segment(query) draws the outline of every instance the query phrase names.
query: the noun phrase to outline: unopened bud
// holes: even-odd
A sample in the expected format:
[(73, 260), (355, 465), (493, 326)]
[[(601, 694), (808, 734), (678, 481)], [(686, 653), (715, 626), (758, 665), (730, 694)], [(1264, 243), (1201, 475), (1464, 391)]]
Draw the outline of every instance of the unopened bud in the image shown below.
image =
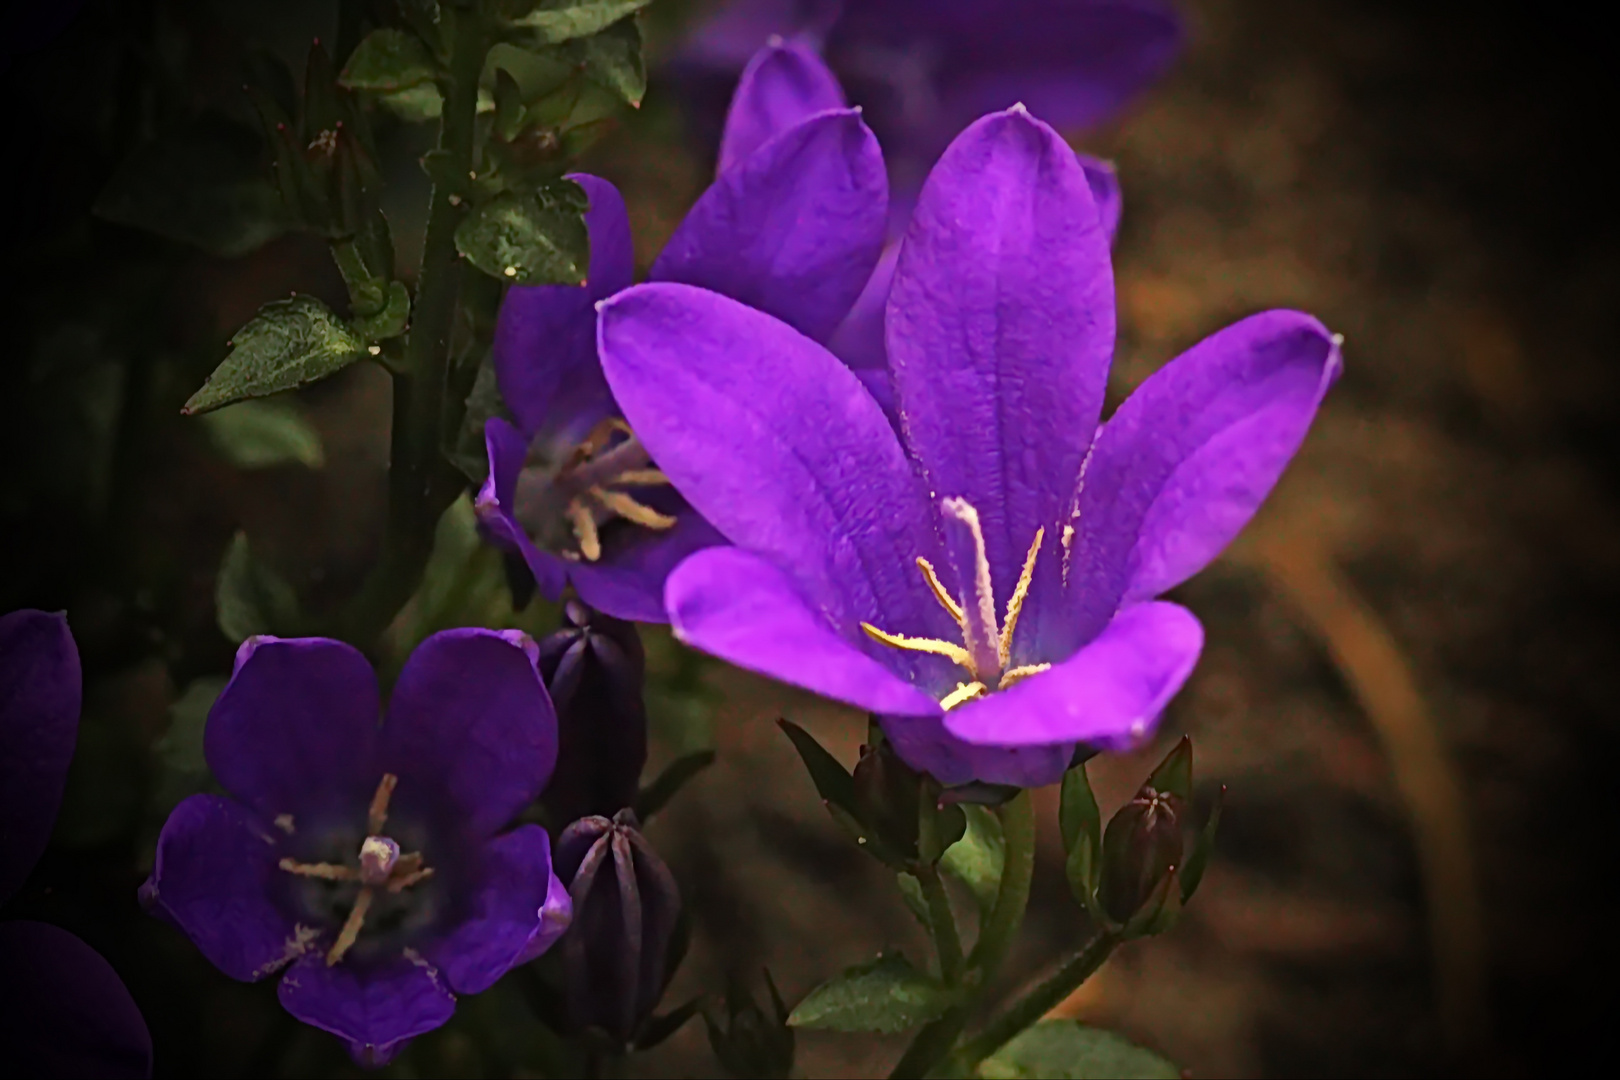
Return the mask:
[(1117, 923), (1125, 924), (1154, 897), (1173, 868), (1181, 864), (1183, 846), (1181, 816), (1185, 804), (1179, 796), (1144, 786), (1131, 801), (1114, 815), (1105, 832), (1100, 897), (1105, 912)]

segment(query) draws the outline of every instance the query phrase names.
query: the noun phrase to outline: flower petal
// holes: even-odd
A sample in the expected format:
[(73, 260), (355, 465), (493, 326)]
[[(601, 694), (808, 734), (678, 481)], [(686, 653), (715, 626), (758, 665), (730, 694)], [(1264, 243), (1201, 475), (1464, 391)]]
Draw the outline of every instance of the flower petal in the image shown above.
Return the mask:
[(616, 618), (639, 622), (660, 624), (668, 622), (663, 599), (665, 583), (672, 570), (693, 553), (726, 541), (702, 516), (681, 501), (675, 526), (662, 534), (640, 530), (631, 542), (605, 548), (600, 561), (569, 563), (567, 571), (581, 599), (588, 605)]
[(64, 614), (25, 609), (0, 617), (0, 903), (20, 887), (46, 848), (61, 801), (77, 737), (82, 691), (81, 661)]
[(1018, 108), (979, 120), (952, 144), (927, 181), (903, 244), (887, 311), (887, 350), (908, 443), (938, 497), (964, 497), (978, 509), (997, 598), (1010, 596), (1037, 528), (1055, 528), (1069, 501), (1099, 415), (1114, 338), (1113, 288), (1108, 246), (1086, 178), (1074, 154), (1052, 129)]
[(888, 715), (879, 717), (885, 735), (903, 760), (914, 769), (926, 772), (947, 787), (973, 782), (1039, 787), (1058, 782), (1069, 766), (1072, 756), (1073, 744), (1007, 747), (975, 745), (953, 736), (946, 728), (943, 716), (921, 717), (903, 717)]
[(670, 578), (666, 597), (674, 633), (682, 642), (750, 671), (763, 674), (862, 709), (905, 716), (939, 716), (939, 703), (840, 635), (800, 595), (789, 577), (764, 558), (735, 548), (715, 548), (687, 559)]
[(916, 571), (915, 556), (937, 558), (937, 541), (920, 487), (882, 411), (852, 373), (831, 354), (784, 324), (723, 296), (684, 285), (654, 284), (634, 287), (603, 304), (600, 325), (604, 369), (629, 422), (678, 491), (730, 541), (767, 557), (792, 577), (803, 595), (853, 641), (862, 620), (907, 634), (936, 636), (955, 631)]
[(881, 371), (887, 376), (888, 364), (884, 335), (885, 313), (900, 249), (897, 243), (886, 247), (877, 265), (851, 310), (828, 341), (828, 348), (856, 372)]
[(152, 1043), (145, 1021), (121, 979), (105, 959), (75, 935), (48, 924), (19, 920), (0, 924), (0, 1010), (0, 1046), (4, 1046), (7, 1075), (43, 1078), (145, 1078), (152, 1074)]
[(558, 753), (556, 716), (536, 666), (537, 647), (522, 633), (469, 628), (437, 632), (416, 648), (401, 671), (381, 733), (380, 755), (385, 770), (400, 777), (395, 799), (399, 805), (429, 807), (434, 814), (453, 814), (456, 826), (472, 837), (491, 836), (537, 796), (551, 774)]
[(1082, 154), (1076, 154), (1083, 171), (1103, 228), (1111, 244), (1115, 241), (1123, 209), (1122, 191), (1116, 168), (1111, 163)]
[(438, 971), (423, 958), (406, 953), (369, 965), (348, 961), (329, 967), (321, 954), (311, 954), (289, 969), (278, 987), (278, 997), (284, 1008), (298, 1020), (346, 1039), (357, 1062), (380, 1065), (390, 1059), (404, 1041), (442, 1026), (454, 1013), (455, 999)]
[(212, 773), (225, 789), (268, 822), (285, 813), (301, 816), (309, 811), (342, 811), (365, 805), (377, 781), (374, 752), (380, 697), (374, 672), (364, 657), (349, 644), (322, 638), (283, 639), (261, 636), (247, 639), (238, 650), (234, 675), (210, 711), (204, 734), (205, 756)]
[(553, 881), (549, 836), (539, 825), (525, 825), (484, 845), (473, 871), (478, 880), (464, 901), (470, 906), (466, 919), (422, 952), (439, 969), (450, 988), (459, 994), (475, 994), (487, 989), (524, 958), (537, 936), (549, 935), (553, 941), (568, 924), (568, 912), (545, 911)]
[(536, 547), (514, 515), (517, 483), (527, 457), (529, 439), (504, 419), (493, 417), (486, 422), (485, 434), (490, 473), (475, 500), (474, 507), (480, 529), (488, 539), (502, 549), (519, 553), (534, 576), (539, 590), (547, 599), (554, 602), (560, 598), (567, 580), (567, 570), (563, 560)]
[(270, 975), (314, 945), (315, 930), (300, 926), (275, 902), (285, 875), (277, 866), (280, 849), (266, 826), (235, 801), (212, 795), (192, 795), (180, 803), (170, 815), (159, 836), (153, 873), (145, 892), (186, 935), (206, 958), (228, 976), (242, 981), (255, 981)]
[(1203, 643), (1203, 630), (1194, 616), (1184, 608), (1165, 602), (1153, 602), (1130, 607), (1119, 613), (1097, 637), (1070, 658), (1009, 688), (956, 708), (945, 715), (945, 729), (968, 742), (990, 746), (1007, 747), (1081, 743), (1109, 749), (1125, 749), (1144, 741), (1160, 713), (1192, 673)]
[(519, 965), (528, 963), (544, 953), (561, 938), (572, 922), (572, 903), (568, 887), (557, 875), (553, 866), (545, 900), (541, 907), (539, 923), (517, 962)]
[(574, 427), (575, 414), (591, 414), (592, 421), (578, 420), (585, 428), (611, 404), (596, 361), (594, 303), (631, 284), (635, 258), (624, 200), (612, 183), (584, 173), (569, 176), (584, 188), (591, 203), (585, 216), (591, 250), (587, 282), (581, 286), (514, 286), (509, 289), (498, 314), (492, 354), (501, 396), (528, 437), (558, 427)]
[(847, 108), (843, 92), (834, 75), (814, 51), (798, 43), (780, 42), (767, 45), (754, 55), (743, 72), (728, 111), (719, 156), (718, 174), (730, 170), (775, 136), (818, 113)]
[(822, 113), (780, 134), (722, 173), (698, 201), (651, 268), (650, 279), (702, 286), (775, 316), (815, 340), (825, 340), (849, 311), (870, 276), (882, 249), (887, 211), (887, 180), (878, 143), (855, 110)]
[(1134, 392), (1102, 429), (1077, 500), (1078, 543), (1068, 579), (1090, 622), (1107, 615), (1104, 609), (1151, 598), (1185, 580), (1209, 563), (1252, 517), (1304, 439), (1320, 402), (1342, 368), (1336, 340), (1320, 322), (1299, 312), (1274, 311), (1250, 317), (1209, 337), (1159, 371)]

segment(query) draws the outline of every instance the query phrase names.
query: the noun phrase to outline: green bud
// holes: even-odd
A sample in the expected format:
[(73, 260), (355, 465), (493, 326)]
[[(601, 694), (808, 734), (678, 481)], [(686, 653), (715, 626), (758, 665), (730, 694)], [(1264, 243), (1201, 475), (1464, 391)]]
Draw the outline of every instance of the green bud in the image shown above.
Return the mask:
[(1144, 785), (1130, 803), (1117, 812), (1108, 825), (1104, 836), (1100, 897), (1103, 909), (1115, 923), (1127, 924), (1163, 890), (1173, 868), (1180, 864), (1183, 850), (1181, 817), (1186, 803), (1177, 795)]

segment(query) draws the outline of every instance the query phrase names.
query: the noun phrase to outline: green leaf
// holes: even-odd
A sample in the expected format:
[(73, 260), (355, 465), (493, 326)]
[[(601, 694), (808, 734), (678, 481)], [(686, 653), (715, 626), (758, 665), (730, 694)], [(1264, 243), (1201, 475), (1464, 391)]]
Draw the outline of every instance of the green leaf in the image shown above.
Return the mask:
[(266, 305), (232, 340), (232, 351), (181, 410), (193, 416), (239, 401), (261, 397), (307, 385), (331, 375), (366, 356), (366, 342), (324, 304), (313, 297), (302, 295)]
[(187, 796), (208, 789), (213, 781), (204, 754), (204, 732), (210, 709), (228, 681), (225, 677), (207, 676), (192, 681), (169, 708), (170, 726), (152, 747), (158, 766), (158, 779), (149, 810), (165, 814)]
[(1044, 1020), (1017, 1036), (979, 1066), (979, 1075), (989, 1080), (1091, 1080), (1095, 1078), (1116, 1078), (1120, 1080), (1177, 1080), (1181, 1074), (1173, 1064), (1111, 1032), (1087, 1027), (1074, 1020)]
[(412, 88), (435, 79), (437, 73), (433, 58), (426, 45), (417, 36), (398, 29), (387, 28), (374, 31), (362, 40), (351, 55), (337, 81), (347, 89), (377, 92), (393, 92)]
[(647, 6), (652, 0), (538, 0), (525, 13), (506, 16), (507, 24), (532, 30), (541, 43), (555, 43), (595, 34)]
[(221, 257), (234, 258), (250, 253), (287, 231), (294, 223), (276, 188), (260, 166), (260, 140), (252, 130), (219, 117), (206, 117), (138, 148), (120, 165), (96, 200), (92, 210), (100, 218), (194, 246)]
[(931, 920), (927, 907), (927, 902), (920, 882), (915, 875), (901, 870), (896, 876), (899, 889), (904, 903), (926, 931), (931, 930)]
[(704, 749), (687, 754), (671, 762), (651, 784), (641, 789), (637, 797), (634, 809), (637, 817), (644, 823), (671, 800), (687, 783), (714, 763), (718, 754), (712, 749)]
[(634, 20), (627, 19), (598, 34), (575, 44), (586, 76), (592, 82), (612, 92), (632, 107), (639, 107), (645, 94), (647, 82), (640, 31)]
[(851, 969), (812, 990), (787, 1019), (790, 1027), (843, 1031), (902, 1032), (928, 1022), (943, 1013), (954, 1001), (954, 994), (939, 981), (913, 967), (902, 955), (886, 955)]
[(1004, 841), (1000, 821), (993, 812), (982, 806), (964, 805), (962, 809), (966, 815), (967, 827), (963, 837), (946, 850), (940, 862), (941, 867), (967, 885), (979, 907), (981, 918), (987, 917), (997, 900), (1005, 856)]
[[(577, 201), (559, 186), (533, 195), (507, 193), (483, 205), (460, 224), (455, 235), (458, 250), (478, 269), (497, 279), (520, 285), (560, 284), (576, 285), (583, 284), (589, 259), (589, 245), (583, 218), (583, 194)], [(577, 185), (565, 185), (577, 191)]]
[(300, 620), (296, 594), (285, 580), (253, 557), (245, 533), (238, 532), (228, 548), (217, 578), (215, 595), (219, 628), (228, 639), (238, 643), (258, 634), (277, 634), (288, 636), (295, 631)]
[(273, 398), (245, 401), (202, 416), (201, 422), (215, 445), (227, 460), (238, 467), (250, 469), (295, 463), (318, 469), (325, 463), (319, 434), (293, 401)]
[(493, 92), (500, 72), (506, 72), (516, 86), (525, 105), (555, 91), (578, 72), (577, 59), (566, 48), (546, 48), (538, 52), (507, 43), (498, 43), (492, 47), (487, 57), (484, 80)]
[(438, 119), (443, 109), (443, 98), (436, 84), (429, 82), (397, 91), (381, 94), (377, 100), (402, 120), (413, 123), (422, 123)]
[(1093, 851), (1099, 850), (1101, 843), (1101, 821), (1100, 812), (1086, 772), (1085, 762), (1081, 762), (1066, 771), (1062, 781), (1060, 799), (1060, 830), (1065, 851), (1072, 851), (1081, 835), (1088, 837)]
[(354, 330), (366, 340), (375, 342), (403, 335), (408, 327), (411, 304), (410, 294), (404, 284), (398, 281), (390, 281), (388, 285), (381, 310), (367, 317), (355, 319)]
[(1226, 794), (1226, 788), (1224, 784), (1219, 790), (1209, 818), (1197, 838), (1193, 848), (1185, 860), (1184, 868), (1180, 874), (1183, 904), (1191, 900), (1199, 885), (1212, 853)]

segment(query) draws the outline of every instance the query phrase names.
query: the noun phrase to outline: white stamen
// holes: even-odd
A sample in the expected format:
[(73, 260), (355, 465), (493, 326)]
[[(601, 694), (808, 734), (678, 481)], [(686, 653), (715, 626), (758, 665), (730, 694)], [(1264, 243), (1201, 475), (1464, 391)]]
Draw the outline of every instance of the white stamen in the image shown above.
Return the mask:
[(961, 598), (964, 644), (971, 659), (969, 670), (977, 680), (995, 679), (1000, 673), (999, 646), (1000, 631), (998, 626), (991, 574), (979, 515), (974, 507), (963, 498), (948, 497), (940, 504), (946, 515), (967, 529), (973, 544), (973, 570), (971, 582)]

